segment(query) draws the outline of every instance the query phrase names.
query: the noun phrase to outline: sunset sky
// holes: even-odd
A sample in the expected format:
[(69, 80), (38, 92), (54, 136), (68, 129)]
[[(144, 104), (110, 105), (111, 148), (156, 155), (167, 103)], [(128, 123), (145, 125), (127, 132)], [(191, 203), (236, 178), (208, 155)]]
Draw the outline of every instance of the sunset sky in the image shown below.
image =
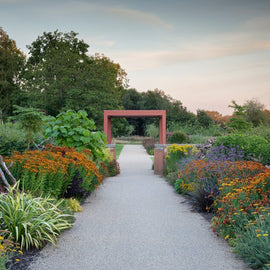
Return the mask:
[(182, 101), (189, 111), (196, 112), (197, 109), (216, 110), (223, 114), (231, 114), (233, 110), (227, 107), (234, 100), (241, 105), (248, 100), (255, 98), (270, 110), (270, 0), (162, 0), (101, 0), (97, 1), (85, 0), (78, 1), (62, 0), (0, 0), (0, 25), (17, 44), (22, 51), (27, 52), (26, 45), (30, 45), (41, 33), (57, 30), (64, 32), (68, 32), (72, 30), (79, 33), (79, 38), (83, 40), (90, 45), (89, 54), (103, 53), (127, 71), (130, 87), (142, 91), (161, 89), (173, 97)]

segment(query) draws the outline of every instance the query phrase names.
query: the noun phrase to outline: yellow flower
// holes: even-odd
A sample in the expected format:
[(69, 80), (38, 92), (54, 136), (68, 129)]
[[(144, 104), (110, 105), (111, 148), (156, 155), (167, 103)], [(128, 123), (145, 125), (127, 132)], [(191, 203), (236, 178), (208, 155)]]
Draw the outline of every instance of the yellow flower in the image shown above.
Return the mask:
[(258, 237), (259, 237), (262, 235), (260, 234), (255, 235)]
[(20, 259), (16, 259), (16, 261), (20, 261)]
[(263, 234), (264, 237), (268, 236), (267, 232), (266, 234)]
[(225, 240), (229, 238), (229, 235), (226, 235), (224, 239), (225, 239)]

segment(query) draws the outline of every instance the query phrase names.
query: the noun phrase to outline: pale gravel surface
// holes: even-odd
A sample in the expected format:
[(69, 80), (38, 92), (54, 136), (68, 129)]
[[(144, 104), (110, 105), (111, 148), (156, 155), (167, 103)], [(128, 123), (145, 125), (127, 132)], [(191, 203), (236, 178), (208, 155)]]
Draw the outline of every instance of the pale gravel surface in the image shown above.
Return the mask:
[(200, 214), (192, 212), (187, 204), (183, 203), (184, 198), (174, 192), (173, 188), (160, 177), (154, 175), (151, 169), (152, 162), (142, 146), (130, 145), (124, 147), (119, 159), (121, 174), (116, 177), (106, 179), (104, 185), (99, 188), (96, 193), (91, 195), (83, 206), (83, 212), (76, 214), (76, 221), (73, 228), (63, 233), (58, 242), (58, 248), (48, 245), (42, 250), (36, 260), (31, 265), (30, 270), (183, 270), (235, 270), (248, 269), (242, 261), (236, 259), (227, 243), (215, 235), (210, 229), (210, 225)]

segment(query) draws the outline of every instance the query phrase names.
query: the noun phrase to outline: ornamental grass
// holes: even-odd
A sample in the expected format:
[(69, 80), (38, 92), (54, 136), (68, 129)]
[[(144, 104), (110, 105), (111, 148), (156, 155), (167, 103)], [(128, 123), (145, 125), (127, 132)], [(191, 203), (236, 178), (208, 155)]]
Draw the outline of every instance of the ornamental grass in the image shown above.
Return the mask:
[(91, 151), (77, 152), (75, 148), (59, 147), (54, 147), (48, 144), (43, 151), (27, 151), (22, 154), (16, 152), (11, 156), (5, 159), (7, 164), (14, 163), (10, 169), (16, 179), (20, 180), (20, 187), (22, 190), (31, 192), (32, 194), (45, 196), (50, 195), (56, 198), (67, 197), (76, 197), (80, 199), (86, 198), (102, 181), (103, 177), (94, 163), (91, 159)]

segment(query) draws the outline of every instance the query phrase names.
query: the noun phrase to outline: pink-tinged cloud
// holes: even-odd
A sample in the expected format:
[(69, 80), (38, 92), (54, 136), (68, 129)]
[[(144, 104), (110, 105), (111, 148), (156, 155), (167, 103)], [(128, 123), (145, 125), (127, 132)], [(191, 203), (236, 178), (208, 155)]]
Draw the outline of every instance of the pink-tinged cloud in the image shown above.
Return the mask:
[(108, 8), (107, 11), (108, 12), (124, 19), (130, 22), (130, 20), (137, 22), (153, 25), (167, 30), (171, 30), (173, 27), (169, 24), (165, 22), (155, 14), (141, 11), (140, 10), (123, 8)]
[(128, 66), (129, 69), (134, 70), (146, 69), (159, 67), (174, 64), (180, 64), (186, 62), (190, 62), (235, 56), (255, 53), (270, 50), (270, 37), (261, 37), (261, 39), (253, 39), (253, 35), (248, 33), (240, 33), (221, 36), (216, 36), (206, 40), (199, 40), (196, 42), (188, 42), (176, 45), (174, 49), (170, 50), (160, 50), (152, 51), (154, 50), (136, 51), (118, 51), (113, 54), (113, 58), (123, 64)]

